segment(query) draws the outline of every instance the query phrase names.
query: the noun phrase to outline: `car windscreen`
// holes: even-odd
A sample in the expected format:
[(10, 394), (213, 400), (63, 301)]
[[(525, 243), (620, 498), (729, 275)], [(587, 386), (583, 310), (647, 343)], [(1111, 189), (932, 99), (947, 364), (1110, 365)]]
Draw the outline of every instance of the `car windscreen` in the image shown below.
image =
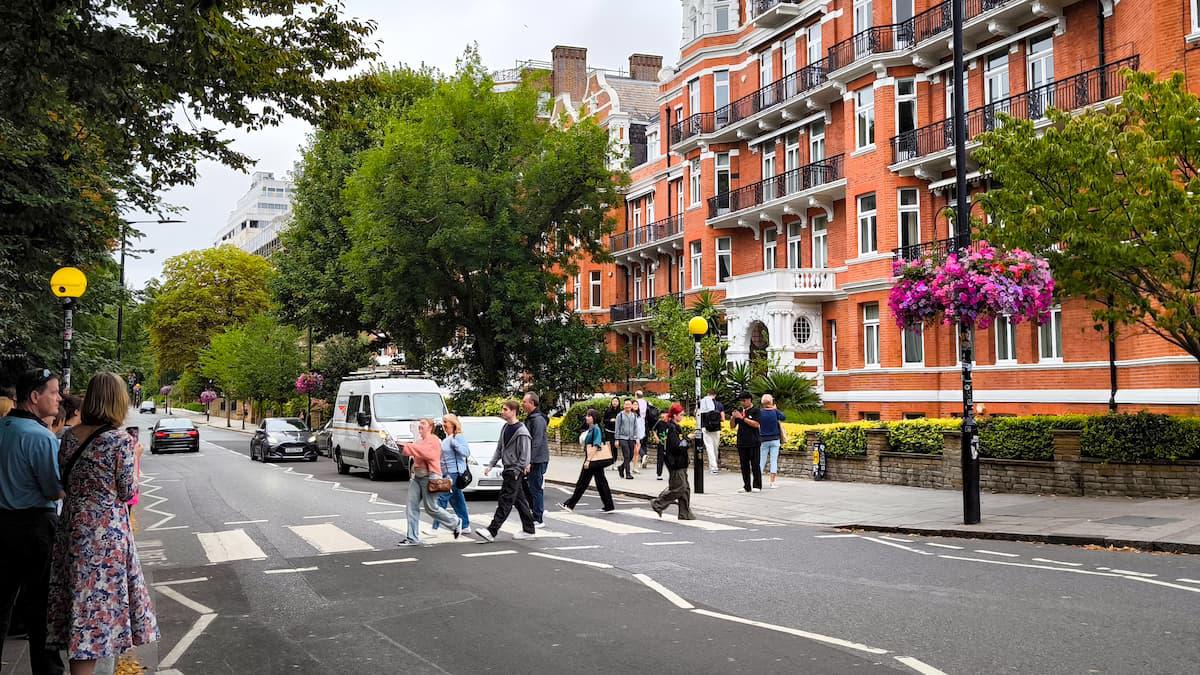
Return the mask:
[(407, 392), (409, 393), (381, 393), (373, 396), (375, 416), (379, 421), (393, 421), (414, 420), (426, 417), (432, 418), (437, 422), (446, 411), (445, 404), (440, 394), (431, 392), (427, 393)]
[(482, 442), (495, 443), (500, 436), (504, 425), (504, 420), (496, 419), (498, 420), (484, 420), (465, 422), (463, 424), (463, 433), (469, 443), (475, 443)]
[(158, 423), (158, 428), (165, 429), (189, 429), (194, 427), (193, 423), (189, 420), (185, 419), (161, 419)]
[(266, 431), (286, 431), (307, 430), (305, 423), (298, 419), (274, 419), (266, 421)]

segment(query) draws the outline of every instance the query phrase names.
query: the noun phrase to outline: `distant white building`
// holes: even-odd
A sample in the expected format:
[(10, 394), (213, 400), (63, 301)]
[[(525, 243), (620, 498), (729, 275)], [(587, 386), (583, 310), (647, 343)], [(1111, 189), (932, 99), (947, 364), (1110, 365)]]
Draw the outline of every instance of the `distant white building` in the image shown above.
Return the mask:
[(218, 234), (214, 246), (229, 244), (256, 255), (266, 257), (279, 248), (279, 233), (286, 228), (291, 216), (291, 203), (295, 187), (290, 180), (275, 178), (272, 172), (254, 172), (251, 187), (238, 201), (226, 224)]

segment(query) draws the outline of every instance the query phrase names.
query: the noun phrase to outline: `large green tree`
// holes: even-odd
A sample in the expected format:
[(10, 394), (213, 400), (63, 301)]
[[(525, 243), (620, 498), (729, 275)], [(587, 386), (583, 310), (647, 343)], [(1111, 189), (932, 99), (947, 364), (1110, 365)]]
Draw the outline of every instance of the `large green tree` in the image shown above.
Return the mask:
[(721, 318), (716, 302), (710, 293), (705, 292), (700, 294), (692, 306), (688, 307), (671, 297), (666, 297), (654, 303), (650, 310), (649, 326), (655, 337), (656, 351), (666, 359), (670, 370), (668, 380), (672, 397), (685, 401), (695, 402), (695, 372), (694, 368), (695, 342), (688, 330), (688, 323), (691, 318), (699, 316), (708, 322), (709, 330), (701, 340), (701, 369), (702, 389), (716, 388), (720, 394), (726, 388), (724, 344), (719, 335), (718, 329)]
[(466, 55), (457, 72), (389, 125), (382, 146), (367, 151), (347, 186), (352, 248), (345, 256), (350, 285), (358, 290), (365, 320), (388, 334), (414, 363), (448, 363), (479, 389), (499, 392), (546, 353), (535, 339), (539, 323), (562, 309), (559, 294), (565, 275), (575, 272), (580, 255), (603, 261), (607, 255), (601, 243), (613, 227), (607, 211), (619, 201), (619, 182), (609, 168), (612, 155), (608, 133), (587, 120), (565, 129), (538, 120), (538, 91), (530, 86), (498, 94), (473, 53)]
[(318, 335), (353, 333), (373, 328), (362, 321), (362, 305), (354, 287), (346, 283), (347, 271), (342, 256), (352, 248), (346, 225), (349, 212), (343, 196), (346, 180), (358, 167), (360, 152), (382, 144), (383, 129), (417, 100), (432, 93), (435, 78), (429, 70), (399, 69), (373, 71), (354, 80), (347, 86), (346, 96), (326, 117), (310, 139), (297, 172), (291, 224), (281, 235), (282, 249), (273, 257), (279, 273), (272, 279), (271, 287), (283, 319), (297, 326), (314, 329)]
[(198, 372), (205, 378), (211, 378), (230, 399), (241, 397), (259, 402), (282, 403), (295, 395), (295, 381), (302, 370), (301, 333), (296, 328), (281, 325), (272, 315), (260, 314), (251, 318), (245, 323), (213, 336), (209, 343), (198, 355)]
[(981, 233), (994, 243), (1036, 251), (1049, 258), (1060, 296), (1091, 300), (1098, 329), (1107, 321), (1141, 327), (1200, 360), (1200, 123), (1200, 99), (1188, 92), (1182, 73), (1162, 81), (1147, 73), (1130, 73), (1120, 105), (1078, 115), (1051, 111), (1051, 125), (1042, 132), (1026, 121), (1006, 119), (999, 129), (984, 135), (976, 156), (998, 185), (980, 198), (985, 210), (991, 217)]
[(170, 258), (164, 263), (163, 276), (150, 325), (150, 339), (160, 373), (165, 376), (182, 373), (196, 364), (198, 355), (214, 335), (245, 322), (250, 318), (265, 311), (270, 306), (267, 285), (271, 270), (270, 264), (264, 259), (231, 246), (221, 246), (189, 252)]
[(334, 335), (317, 346), (314, 368), (324, 377), (324, 384), (318, 396), (332, 404), (342, 379), (352, 371), (367, 367), (372, 363), (373, 349), (368, 341), (356, 335)]
[(131, 209), (158, 210), (161, 189), (193, 182), (200, 160), (215, 160), (235, 168), (248, 168), (252, 159), (234, 149), (220, 131), (232, 127), (255, 129), (277, 124), (290, 115), (318, 123), (342, 85), (332, 77), (373, 54), (367, 39), (374, 25), (341, 17), (343, 2), (333, 0), (8, 0), (0, 8), (0, 361), (55, 360), (52, 342), (38, 338), (56, 333), (55, 303), (47, 291), (48, 277), (60, 264), (93, 265), (108, 255), (120, 235), (120, 215)]

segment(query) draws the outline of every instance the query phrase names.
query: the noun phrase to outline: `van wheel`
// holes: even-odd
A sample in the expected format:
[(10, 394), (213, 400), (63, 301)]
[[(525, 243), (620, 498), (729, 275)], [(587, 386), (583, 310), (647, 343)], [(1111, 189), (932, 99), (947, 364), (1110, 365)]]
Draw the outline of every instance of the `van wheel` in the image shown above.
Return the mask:
[(348, 475), (350, 472), (350, 468), (343, 461), (340, 447), (334, 451), (334, 456), (337, 472), (339, 475)]
[(368, 457), (368, 476), (370, 480), (375, 481), (382, 480), (383, 474), (378, 465), (374, 451), (370, 451)]

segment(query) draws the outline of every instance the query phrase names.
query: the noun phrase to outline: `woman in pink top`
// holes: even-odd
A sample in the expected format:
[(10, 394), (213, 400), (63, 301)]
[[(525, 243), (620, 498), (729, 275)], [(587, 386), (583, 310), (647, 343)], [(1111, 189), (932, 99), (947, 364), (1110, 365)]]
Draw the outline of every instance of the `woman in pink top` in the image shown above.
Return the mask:
[(426, 512), (442, 525), (452, 530), (455, 540), (461, 535), (460, 520), (447, 510), (436, 503), (436, 497), (428, 490), (430, 478), (441, 478), (441, 442), (433, 432), (433, 421), (429, 418), (422, 418), (418, 425), (419, 438), (416, 442), (402, 445), (404, 454), (412, 458), (411, 477), (408, 490), (407, 523), (407, 536), (399, 545), (410, 546), (422, 545), (420, 538), (420, 510), (422, 503)]

